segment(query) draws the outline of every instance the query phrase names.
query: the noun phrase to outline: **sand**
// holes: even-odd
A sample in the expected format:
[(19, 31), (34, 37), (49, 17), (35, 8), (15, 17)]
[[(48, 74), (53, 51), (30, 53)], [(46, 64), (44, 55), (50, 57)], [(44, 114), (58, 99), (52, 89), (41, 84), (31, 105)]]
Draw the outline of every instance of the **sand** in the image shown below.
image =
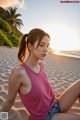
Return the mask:
[[(76, 59), (68, 57), (63, 57), (62, 55), (62, 57), (57, 55), (53, 55), (50, 51), (49, 54), (46, 56), (45, 61), (45, 70), (48, 76), (53, 88), (55, 89), (55, 92), (56, 94), (61, 92), (65, 90), (65, 88), (66, 88), (74, 82), (78, 80), (79, 78), (80, 80), (80, 59)], [(19, 61), (17, 59), (17, 54), (18, 50), (17, 48), (1, 47), (0, 48), (0, 108), (5, 100), (6, 100), (8, 92), (8, 79), (11, 73), (11, 72), (15, 66), (19, 64)], [(28, 114), (29, 114), (23, 105), (18, 95), (19, 94), (17, 94), (15, 102), (13, 106), (9, 112), (9, 120), (28, 120), (29, 116)], [(78, 99), (73, 106), (72, 105), (71, 111), (75, 112), (75, 111), (80, 114), (80, 105)]]

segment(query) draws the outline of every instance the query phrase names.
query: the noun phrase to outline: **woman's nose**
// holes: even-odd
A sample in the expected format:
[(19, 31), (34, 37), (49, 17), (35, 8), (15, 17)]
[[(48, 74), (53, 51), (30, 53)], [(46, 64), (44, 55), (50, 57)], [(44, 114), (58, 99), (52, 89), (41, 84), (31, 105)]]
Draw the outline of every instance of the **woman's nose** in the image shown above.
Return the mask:
[(45, 53), (46, 52), (48, 51), (48, 47), (46, 45), (44, 48)]

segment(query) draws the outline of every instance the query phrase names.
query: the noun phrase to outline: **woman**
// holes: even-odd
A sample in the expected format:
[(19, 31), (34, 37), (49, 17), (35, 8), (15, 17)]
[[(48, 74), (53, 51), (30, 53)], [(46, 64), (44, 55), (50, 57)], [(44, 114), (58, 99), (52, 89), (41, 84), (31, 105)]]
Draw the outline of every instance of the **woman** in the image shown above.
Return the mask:
[[(58, 97), (56, 97), (54, 91), (51, 86), (45, 73), (44, 70), (43, 66), (39, 61), (44, 59), (44, 58), (47, 54), (48, 49), (50, 41), (50, 37), (47, 33), (40, 29), (36, 28), (37, 29), (32, 29), (29, 33), (22, 36), (19, 47), (18, 58), (22, 63), (14, 70), (10, 76), (9, 82), (8, 97), (1, 109), (2, 113), (3, 112), (9, 111), (12, 106), (14, 103), (17, 93), (19, 93), (21, 99), (23, 103), (26, 108), (30, 113), (32, 117), (32, 120), (80, 120), (80, 115), (72, 113), (67, 113), (67, 112), (71, 107), (78, 97), (80, 97), (80, 80), (79, 80), (73, 84), (68, 88)], [(26, 61), (24, 61), (26, 56), (26, 52), (27, 50), (29, 51), (29, 55)]]

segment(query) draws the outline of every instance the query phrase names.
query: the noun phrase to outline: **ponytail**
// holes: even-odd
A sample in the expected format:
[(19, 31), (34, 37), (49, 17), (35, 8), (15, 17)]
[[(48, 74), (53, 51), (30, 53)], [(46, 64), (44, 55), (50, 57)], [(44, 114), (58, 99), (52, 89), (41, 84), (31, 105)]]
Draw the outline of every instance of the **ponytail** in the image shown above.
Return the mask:
[(36, 47), (38, 47), (40, 43), (44, 36), (46, 36), (47, 35), (50, 39), (50, 37), (47, 33), (42, 30), (38, 28), (34, 28), (36, 29), (32, 29), (29, 33), (30, 34), (24, 34), (21, 39), (19, 46), (18, 59), (23, 63), (26, 57), (25, 55), (26, 55), (27, 50), (28, 50), (30, 56), (30, 52), (31, 52), (28, 47), (28, 43), (29, 43), (34, 46), (34, 44), (37, 40), (38, 42), (38, 46)]
[(26, 47), (28, 34), (24, 34), (21, 39), (19, 45), (19, 47), (18, 58), (23, 64), (24, 60), (26, 51)]

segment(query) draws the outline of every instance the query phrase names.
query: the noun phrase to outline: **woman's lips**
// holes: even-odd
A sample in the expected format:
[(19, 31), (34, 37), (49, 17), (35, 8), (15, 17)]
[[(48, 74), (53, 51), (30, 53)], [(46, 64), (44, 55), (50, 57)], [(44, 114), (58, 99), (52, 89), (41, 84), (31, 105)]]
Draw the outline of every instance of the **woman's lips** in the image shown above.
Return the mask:
[(48, 54), (42, 54), (43, 58), (44, 57)]

